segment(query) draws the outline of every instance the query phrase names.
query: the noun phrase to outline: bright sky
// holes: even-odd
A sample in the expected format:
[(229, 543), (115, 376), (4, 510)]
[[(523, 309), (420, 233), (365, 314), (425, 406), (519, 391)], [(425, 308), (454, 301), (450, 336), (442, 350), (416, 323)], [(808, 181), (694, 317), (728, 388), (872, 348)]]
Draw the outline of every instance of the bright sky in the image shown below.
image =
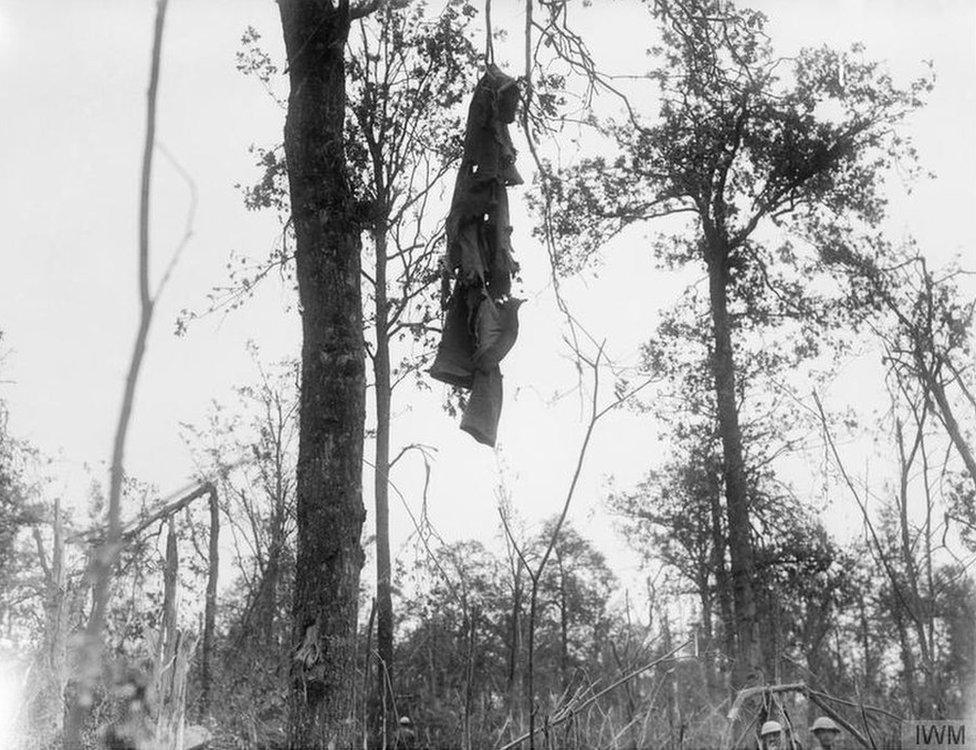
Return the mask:
[[(1, 393), (11, 406), (11, 429), (55, 457), (61, 491), (69, 498), (84, 495), (86, 465), (103, 478), (135, 326), (137, 297), (135, 277), (139, 166), (143, 139), (145, 94), (154, 4), (148, 0), (5, 0), (0, 6), (0, 203), (3, 207), (0, 328), (4, 333)], [(272, 245), (279, 228), (272, 214), (247, 214), (234, 184), (256, 177), (247, 147), (279, 142), (284, 118), (259, 84), (238, 74), (234, 58), (242, 31), (250, 24), (262, 32), (271, 54), (282, 56), (277, 8), (271, 0), (172, 0), (164, 38), (158, 137), (195, 180), (200, 197), (194, 236), (157, 311), (128, 445), (127, 470), (168, 493), (186, 484), (193, 467), (178, 434), (180, 422), (199, 422), (212, 399), (230, 401), (230, 388), (255, 374), (243, 344), (253, 338), (269, 359), (295, 354), (300, 343), (297, 315), (284, 310), (293, 293), (272, 279), (249, 305), (228, 317), (197, 321), (182, 340), (173, 336), (174, 321), (181, 307), (203, 308), (205, 293), (220, 280), (231, 249), (258, 258)], [(560, 508), (584, 425), (578, 398), (552, 399), (575, 384), (548, 281), (544, 250), (532, 237), (515, 189), (515, 243), (525, 278), (521, 339), (504, 364), (506, 395), (498, 455), (468, 439), (429, 397), (408, 406), (403, 392), (395, 405), (394, 446), (415, 441), (440, 446), (430, 497), (430, 518), (447, 539), (496, 539), (495, 489), (501, 464), (516, 507), (530, 523), (550, 516)], [(931, 104), (911, 122), (922, 161), (939, 179), (917, 186), (910, 198), (894, 192), (892, 232), (914, 235), (937, 262), (976, 247), (973, 213), (976, 197), (976, 6), (969, 0), (822, 0), (816, 3), (765, 0), (753, 4), (771, 15), (769, 34), (785, 55), (804, 45), (866, 43), (868, 56), (887, 60), (899, 80), (921, 72), (920, 60), (932, 58), (938, 78)], [(632, 363), (660, 308), (674, 299), (680, 287), (653, 269), (642, 233), (634, 232), (618, 243), (599, 274), (565, 284), (572, 306), (618, 361)], [(608, 554), (619, 572), (632, 581), (637, 561), (622, 545), (601, 505), (605, 477), (626, 488), (666, 454), (649, 419), (619, 412), (599, 426), (570, 518)], [(617, 72), (643, 72), (650, 22), (634, 0), (598, 0), (580, 22), (600, 61)], [(170, 164), (157, 158), (153, 198), (153, 254), (158, 274), (181, 235), (189, 195)], [(495, 57), (520, 71), (520, 0), (494, 0), (494, 25), (511, 30)], [(869, 403), (879, 383), (851, 376), (835, 399)], [(417, 505), (420, 467), (406, 462), (395, 481)], [(394, 507), (395, 544), (411, 530), (405, 513)], [(838, 527), (855, 517), (839, 507), (835, 519)]]

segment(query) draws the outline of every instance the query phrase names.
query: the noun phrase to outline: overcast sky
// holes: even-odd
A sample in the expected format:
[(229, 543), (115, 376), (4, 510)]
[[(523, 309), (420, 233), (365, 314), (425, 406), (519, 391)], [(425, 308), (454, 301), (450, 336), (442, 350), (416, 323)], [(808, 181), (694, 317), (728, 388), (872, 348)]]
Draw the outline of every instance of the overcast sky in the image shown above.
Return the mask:
[[(154, 4), (148, 0), (3, 0), (0, 4), (0, 253), (0, 328), (4, 333), (0, 393), (10, 405), (12, 430), (55, 457), (59, 488), (69, 499), (83, 496), (87, 464), (98, 479), (104, 476), (136, 320), (135, 274), (139, 167), (143, 140), (145, 91)], [(259, 84), (236, 72), (234, 56), (245, 26), (256, 26), (273, 56), (282, 56), (277, 6), (270, 0), (172, 0), (165, 31), (157, 138), (192, 175), (200, 195), (194, 236), (157, 310), (128, 446), (127, 470), (167, 493), (187, 484), (193, 469), (179, 435), (179, 422), (200, 422), (211, 399), (228, 400), (230, 387), (255, 375), (244, 342), (255, 340), (268, 360), (296, 354), (299, 346), (298, 316), (287, 308), (293, 293), (273, 278), (241, 312), (195, 322), (185, 338), (173, 337), (174, 322), (181, 307), (202, 308), (232, 250), (258, 258), (272, 245), (279, 230), (274, 215), (246, 213), (235, 184), (256, 177), (247, 146), (280, 142), (284, 116)], [(520, 342), (504, 363), (506, 396), (497, 454), (473, 442), (428, 398), (409, 405), (403, 392), (395, 405), (394, 446), (417, 441), (440, 446), (430, 500), (430, 518), (446, 538), (494, 538), (497, 521), (493, 493), (502, 465), (517, 509), (531, 523), (555, 513), (561, 504), (584, 425), (578, 398), (553, 398), (575, 385), (549, 283), (544, 250), (532, 237), (515, 188), (514, 243), (523, 267), (525, 304)], [(868, 56), (887, 61), (899, 81), (922, 72), (921, 60), (932, 59), (938, 80), (929, 105), (907, 126), (917, 140), (922, 163), (939, 176), (907, 196), (897, 184), (892, 187), (894, 236), (914, 235), (937, 264), (976, 247), (973, 213), (976, 203), (976, 4), (968, 0), (821, 0), (815, 3), (767, 0), (752, 4), (768, 13), (773, 44), (786, 55), (805, 45), (866, 43)], [(678, 281), (654, 270), (643, 232), (632, 232), (616, 244), (601, 273), (565, 285), (574, 309), (618, 361), (631, 364), (658, 311), (680, 292)], [(625, 488), (667, 453), (648, 418), (622, 413), (611, 415), (598, 430), (571, 519), (609, 554), (621, 573), (633, 572), (636, 558), (623, 551), (601, 506), (606, 476)], [(643, 72), (650, 24), (637, 2), (598, 0), (580, 22), (600, 61), (616, 72)], [(153, 255), (157, 275), (182, 233), (188, 198), (184, 183), (165, 159), (157, 159), (153, 187)], [(494, 0), (495, 25), (513, 31), (496, 49), (496, 59), (519, 71), (521, 1)], [(839, 401), (870, 402), (880, 384), (851, 376), (831, 396)], [(395, 480), (415, 503), (420, 467), (405, 465)], [(405, 515), (395, 507), (393, 519), (399, 540), (409, 529)], [(855, 517), (839, 506), (833, 516), (836, 528)]]

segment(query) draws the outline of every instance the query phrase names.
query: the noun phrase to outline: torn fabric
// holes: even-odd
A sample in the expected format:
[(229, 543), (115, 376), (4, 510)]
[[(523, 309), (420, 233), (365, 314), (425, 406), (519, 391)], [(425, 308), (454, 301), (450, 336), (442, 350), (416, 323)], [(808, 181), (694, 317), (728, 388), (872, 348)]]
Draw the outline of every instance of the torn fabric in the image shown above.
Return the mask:
[(498, 364), (515, 343), (518, 331), (518, 308), (522, 301), (510, 297), (512, 277), (518, 270), (512, 251), (507, 187), (524, 182), (515, 167), (516, 152), (507, 126), (514, 122), (519, 94), (515, 80), (491, 64), (475, 89), (468, 112), (463, 155), (446, 224), (447, 250), (444, 265), (448, 285), (454, 283), (447, 303), (441, 341), (430, 373), (433, 378), (471, 391), (460, 426), (483, 444), (494, 446), (502, 402), (502, 376)]

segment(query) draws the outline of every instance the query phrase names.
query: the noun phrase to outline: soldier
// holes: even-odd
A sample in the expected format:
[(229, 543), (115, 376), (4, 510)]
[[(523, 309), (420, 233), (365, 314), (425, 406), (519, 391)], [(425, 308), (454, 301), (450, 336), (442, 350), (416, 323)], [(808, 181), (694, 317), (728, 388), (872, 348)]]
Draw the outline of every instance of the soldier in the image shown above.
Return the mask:
[(765, 722), (760, 729), (760, 750), (784, 750), (782, 739), (782, 727), (779, 722), (770, 720)]
[(816, 719), (811, 728), (811, 732), (814, 736), (817, 742), (816, 750), (832, 750), (837, 746), (836, 741), (841, 732), (840, 728), (834, 721), (827, 717), (821, 716)]
[(398, 723), (394, 746), (398, 750), (414, 750), (417, 746), (417, 741), (416, 734), (411, 719), (407, 716), (400, 716)]

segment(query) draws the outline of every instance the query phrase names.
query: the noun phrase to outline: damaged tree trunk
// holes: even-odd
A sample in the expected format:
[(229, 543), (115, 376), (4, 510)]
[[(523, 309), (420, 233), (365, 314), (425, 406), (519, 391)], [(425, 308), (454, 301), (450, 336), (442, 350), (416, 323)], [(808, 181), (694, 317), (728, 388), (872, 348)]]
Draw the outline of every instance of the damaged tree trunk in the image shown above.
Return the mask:
[(201, 685), (200, 716), (203, 720), (209, 715), (211, 706), (212, 665), (216, 612), (216, 601), (219, 561), (219, 509), (216, 488), (211, 485), (209, 496), (210, 526), (209, 531), (208, 574), (206, 594), (201, 662)]
[(196, 641), (194, 636), (179, 629), (177, 596), (178, 574), (178, 553), (174, 520), (170, 515), (167, 536), (162, 623), (158, 636), (152, 675), (155, 719), (155, 746), (163, 750), (178, 750), (184, 747), (186, 686), (189, 667)]
[(365, 372), (361, 298), (360, 219), (348, 179), (343, 130), (346, 103), (344, 50), (350, 25), (350, 7), (347, 1), (290, 0), (279, 3), (291, 85), (284, 137), (303, 335), (301, 374), (299, 452), (297, 471), (297, 551), (293, 609), (293, 656), (289, 703), (289, 746), (295, 748), (353, 747), (354, 743), (354, 682), (359, 574), (364, 560), (359, 538), (365, 516), (362, 498), (362, 467), (365, 400)]

